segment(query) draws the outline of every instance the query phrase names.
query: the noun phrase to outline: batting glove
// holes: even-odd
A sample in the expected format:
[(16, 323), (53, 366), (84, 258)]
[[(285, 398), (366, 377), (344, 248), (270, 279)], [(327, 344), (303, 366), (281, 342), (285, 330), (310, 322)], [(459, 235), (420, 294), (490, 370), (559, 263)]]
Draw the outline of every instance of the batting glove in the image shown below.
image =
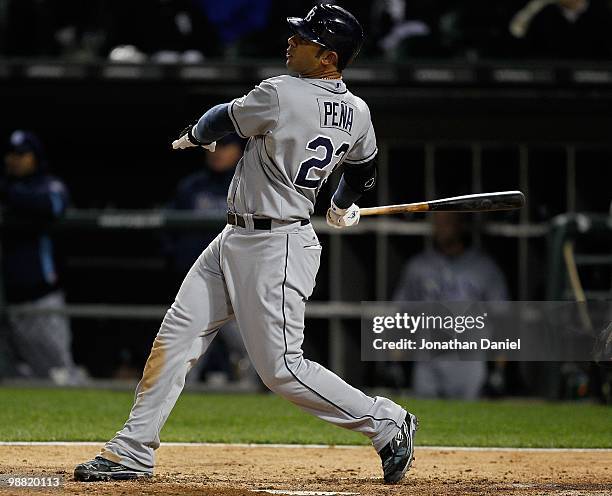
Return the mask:
[(184, 149), (192, 147), (202, 147), (214, 153), (216, 146), (216, 141), (209, 144), (204, 144), (198, 141), (198, 139), (194, 136), (193, 131), (194, 125), (188, 125), (180, 134), (177, 140), (173, 141), (172, 145), (173, 149)]
[(359, 222), (360, 216), (360, 211), (358, 206), (354, 203), (346, 209), (339, 208), (332, 200), (331, 205), (327, 212), (326, 219), (328, 225), (338, 229), (355, 225)]

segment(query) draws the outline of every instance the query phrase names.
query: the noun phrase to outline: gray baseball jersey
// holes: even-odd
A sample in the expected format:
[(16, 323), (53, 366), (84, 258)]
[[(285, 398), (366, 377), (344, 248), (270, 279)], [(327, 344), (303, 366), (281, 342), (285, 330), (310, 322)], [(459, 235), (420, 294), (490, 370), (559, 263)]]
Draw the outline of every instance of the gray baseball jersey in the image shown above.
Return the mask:
[(293, 220), (308, 219), (313, 212), (317, 194), (324, 182), (340, 163), (359, 164), (372, 160), (377, 154), (376, 138), (368, 107), (364, 101), (351, 93), (342, 80), (308, 79), (284, 75), (265, 80), (246, 95), (231, 102), (228, 111), (237, 132), (243, 137), (250, 137), (243, 157), (239, 163), (228, 194), (228, 206), (230, 211), (281, 220)]

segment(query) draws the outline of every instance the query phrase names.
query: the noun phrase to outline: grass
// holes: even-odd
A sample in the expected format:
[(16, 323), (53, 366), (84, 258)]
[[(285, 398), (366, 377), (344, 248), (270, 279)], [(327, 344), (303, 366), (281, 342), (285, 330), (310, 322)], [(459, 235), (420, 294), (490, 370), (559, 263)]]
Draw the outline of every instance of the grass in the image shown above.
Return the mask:
[[(394, 398), (403, 406), (419, 416), (421, 423), (417, 443), (423, 445), (532, 447), (612, 448), (612, 408), (582, 403), (549, 403), (518, 401), (472, 402)], [(184, 394), (179, 400), (162, 433), (162, 441), (195, 442), (357, 444), (368, 444), (365, 437), (327, 424), (301, 411), (281, 398), (271, 395)], [(133, 393), (89, 390), (22, 389), (0, 388), (0, 441), (106, 441), (124, 424), (132, 403)]]

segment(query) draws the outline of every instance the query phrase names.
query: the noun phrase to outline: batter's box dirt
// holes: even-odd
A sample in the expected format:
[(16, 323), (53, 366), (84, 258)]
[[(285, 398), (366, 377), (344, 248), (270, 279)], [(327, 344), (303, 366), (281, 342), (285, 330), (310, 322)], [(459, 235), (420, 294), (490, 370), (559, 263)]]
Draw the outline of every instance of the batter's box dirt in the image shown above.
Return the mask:
[(28, 494), (153, 495), (252, 496), (272, 494), (302, 495), (315, 494), (406, 496), (428, 495), (469, 496), (497, 494), (502, 495), (602, 496), (612, 494), (612, 452), (557, 451), (464, 451), (425, 449), (417, 450), (413, 468), (401, 485), (389, 486), (382, 483), (379, 456), (370, 448), (321, 448), (296, 449), (259, 447), (205, 446), (162, 447), (159, 451), (155, 476), (151, 479), (137, 482), (77, 483), (71, 477), (75, 465), (94, 456), (97, 449), (90, 446), (0, 446), (0, 474), (63, 475), (65, 480), (63, 488), (50, 490), (0, 489), (0, 494), (24, 495)]

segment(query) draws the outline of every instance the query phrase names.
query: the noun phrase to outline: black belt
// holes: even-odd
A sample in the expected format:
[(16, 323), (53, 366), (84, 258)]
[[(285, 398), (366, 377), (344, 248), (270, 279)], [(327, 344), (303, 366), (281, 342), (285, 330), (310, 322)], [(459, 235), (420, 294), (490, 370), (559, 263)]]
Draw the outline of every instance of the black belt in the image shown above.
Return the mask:
[[(271, 230), (272, 226), (272, 218), (253, 218), (253, 225), (254, 229), (259, 230)], [(236, 225), (240, 227), (246, 228), (246, 223), (244, 218), (242, 215), (229, 212), (227, 214), (227, 223), (231, 225)], [(296, 222), (299, 222), (302, 227), (309, 224), (311, 220), (304, 219)], [(287, 222), (288, 225), (293, 222)]]

